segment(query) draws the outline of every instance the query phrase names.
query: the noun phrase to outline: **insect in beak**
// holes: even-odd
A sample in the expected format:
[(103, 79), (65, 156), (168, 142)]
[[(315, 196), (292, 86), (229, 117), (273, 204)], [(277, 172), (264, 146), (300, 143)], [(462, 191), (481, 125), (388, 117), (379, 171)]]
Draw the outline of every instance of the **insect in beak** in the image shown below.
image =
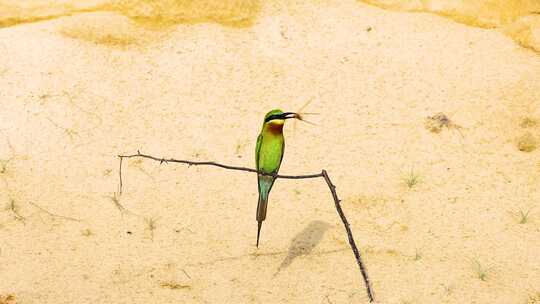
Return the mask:
[(317, 115), (320, 113), (296, 113), (296, 114), (295, 118), (299, 120), (309, 124), (312, 125), (318, 125), (314, 123), (305, 119), (304, 120), (304, 115)]

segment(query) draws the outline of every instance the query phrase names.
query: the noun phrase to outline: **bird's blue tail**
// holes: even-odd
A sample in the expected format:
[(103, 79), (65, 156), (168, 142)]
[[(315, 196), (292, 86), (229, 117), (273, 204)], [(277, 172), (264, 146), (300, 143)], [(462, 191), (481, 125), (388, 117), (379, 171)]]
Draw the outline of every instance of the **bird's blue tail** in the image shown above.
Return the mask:
[(267, 211), (267, 206), (269, 193), (272, 187), (275, 180), (273, 176), (258, 175), (259, 197), (256, 215), (256, 217), (258, 224), (257, 243), (257, 247), (258, 247), (260, 232), (262, 226), (262, 222), (265, 220)]

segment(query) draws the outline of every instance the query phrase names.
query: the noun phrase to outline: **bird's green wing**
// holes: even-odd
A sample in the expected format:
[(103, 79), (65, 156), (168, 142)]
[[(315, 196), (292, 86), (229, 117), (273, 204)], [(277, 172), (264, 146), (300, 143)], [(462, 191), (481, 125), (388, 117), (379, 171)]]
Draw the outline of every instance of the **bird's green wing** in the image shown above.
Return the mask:
[(256, 153), (255, 157), (256, 163), (256, 169), (259, 170), (259, 157), (262, 141), (262, 133), (258, 136), (256, 144), (256, 149), (255, 153)]
[(281, 155), (280, 161), (278, 165), (276, 171), (275, 169), (275, 173), (278, 173), (279, 170), (283, 159), (285, 147), (285, 143), (283, 140), (281, 151), (282, 154)]

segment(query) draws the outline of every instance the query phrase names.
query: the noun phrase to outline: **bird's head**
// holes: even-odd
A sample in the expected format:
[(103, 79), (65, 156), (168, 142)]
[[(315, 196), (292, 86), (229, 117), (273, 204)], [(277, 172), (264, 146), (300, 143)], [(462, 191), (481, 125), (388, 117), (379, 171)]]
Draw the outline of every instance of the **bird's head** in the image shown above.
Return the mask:
[(278, 109), (274, 109), (266, 114), (265, 116), (264, 123), (265, 125), (269, 124), (278, 125), (283, 125), (286, 119), (295, 118), (297, 117), (297, 114), (292, 112), (283, 112), (282, 110)]

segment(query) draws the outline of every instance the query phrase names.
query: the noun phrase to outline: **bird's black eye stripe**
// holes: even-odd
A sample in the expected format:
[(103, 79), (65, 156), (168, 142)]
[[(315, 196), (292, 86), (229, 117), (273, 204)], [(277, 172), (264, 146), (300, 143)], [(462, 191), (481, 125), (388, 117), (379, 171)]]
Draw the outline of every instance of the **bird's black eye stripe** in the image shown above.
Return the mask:
[(284, 119), (283, 116), (283, 114), (275, 114), (270, 116), (265, 119), (265, 123), (275, 119)]

